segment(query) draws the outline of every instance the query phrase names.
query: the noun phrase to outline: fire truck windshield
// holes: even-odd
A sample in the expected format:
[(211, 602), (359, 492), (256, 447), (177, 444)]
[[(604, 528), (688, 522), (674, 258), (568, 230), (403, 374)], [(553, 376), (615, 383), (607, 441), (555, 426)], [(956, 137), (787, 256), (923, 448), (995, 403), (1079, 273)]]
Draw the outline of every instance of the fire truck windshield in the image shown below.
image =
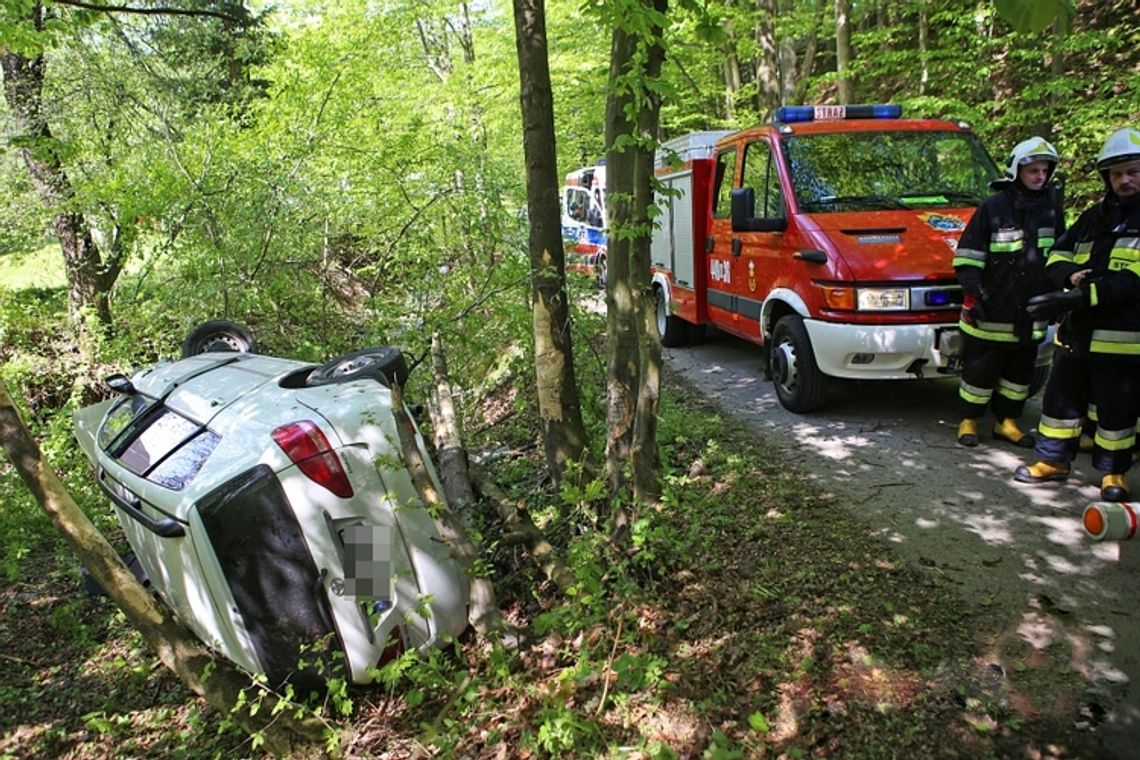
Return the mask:
[(801, 211), (816, 213), (887, 210), (892, 209), (977, 206), (989, 193), (989, 182), (998, 177), (998, 170), (975, 136), (965, 132), (937, 131), (870, 131), (788, 136), (783, 143), (797, 203)]

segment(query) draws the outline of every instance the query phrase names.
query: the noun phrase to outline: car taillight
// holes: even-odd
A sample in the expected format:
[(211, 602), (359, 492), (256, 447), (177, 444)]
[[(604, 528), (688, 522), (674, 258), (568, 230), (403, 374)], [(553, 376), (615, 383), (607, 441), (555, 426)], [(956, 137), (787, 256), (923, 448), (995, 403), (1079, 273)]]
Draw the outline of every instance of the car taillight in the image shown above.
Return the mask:
[(341, 463), (325, 436), (312, 421), (303, 420), (284, 425), (274, 430), (271, 434), (272, 438), (308, 478), (341, 498), (352, 498), (353, 490)]

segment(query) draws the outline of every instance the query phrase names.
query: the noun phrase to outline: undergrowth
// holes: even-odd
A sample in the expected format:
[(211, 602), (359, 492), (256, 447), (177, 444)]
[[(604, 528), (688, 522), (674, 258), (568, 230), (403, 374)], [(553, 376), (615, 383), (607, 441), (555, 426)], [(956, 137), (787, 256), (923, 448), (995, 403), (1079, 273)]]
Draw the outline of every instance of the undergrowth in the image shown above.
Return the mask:
[[(520, 646), (510, 650), (467, 634), (459, 642), (421, 655), (408, 653), (383, 666), (373, 687), (355, 688), (336, 683), (323, 703), (306, 706), (347, 731), (330, 733), (328, 751), (350, 757), (576, 757), (711, 758), (1095, 756), (1094, 737), (1073, 728), (1082, 683), (1072, 671), (1050, 671), (1012, 644), (1004, 648), (984, 611), (967, 606), (940, 577), (901, 563), (888, 546), (830, 497), (821, 496), (780, 450), (759, 441), (673, 377), (663, 391), (659, 435), (665, 475), (662, 502), (636, 512), (629, 543), (614, 544), (597, 515), (606, 513), (602, 484), (574, 477), (558, 491), (543, 477), (541, 450), (531, 438), (524, 399), (478, 440), (479, 447), (499, 452), (482, 465), (533, 515), (569, 561), (577, 582), (569, 594), (559, 595), (487, 509), (479, 529), (505, 616), (521, 632)], [(6, 466), (0, 467), (3, 591), (0, 597), (0, 647), (6, 662), (0, 673), (0, 757), (116, 757), (162, 755), (193, 758), (257, 755), (257, 743), (201, 703), (159, 665), (111, 604), (81, 594), (76, 563)], [(39, 414), (29, 405), (34, 430), (80, 500), (113, 541), (117, 531), (71, 443), (66, 414)], [(30, 374), (8, 366), (6, 382), (28, 383)], [(77, 402), (71, 390), (59, 394), (64, 411)]]

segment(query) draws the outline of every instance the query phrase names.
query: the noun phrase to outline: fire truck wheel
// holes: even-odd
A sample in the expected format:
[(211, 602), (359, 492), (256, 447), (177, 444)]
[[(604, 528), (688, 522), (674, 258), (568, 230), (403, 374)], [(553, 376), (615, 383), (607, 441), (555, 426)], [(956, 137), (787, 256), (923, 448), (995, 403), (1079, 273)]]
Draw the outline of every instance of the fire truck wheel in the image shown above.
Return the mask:
[(665, 299), (663, 288), (654, 287), (656, 317), (657, 325), (662, 343), (665, 347), (674, 347), (683, 345), (688, 342), (690, 325), (685, 321), (668, 313), (668, 306)]
[(345, 354), (330, 361), (312, 371), (305, 383), (309, 386), (319, 386), (349, 382), (365, 378), (376, 379), (389, 386), (394, 381), (402, 386), (406, 383), (409, 371), (405, 357), (400, 350), (392, 347), (373, 347)]
[(222, 352), (257, 353), (257, 341), (251, 332), (244, 326), (227, 320), (212, 320), (200, 324), (191, 330), (185, 338), (182, 347), (182, 359), (206, 352)]
[(1029, 385), (1028, 391), (1029, 397), (1035, 396), (1043, 389), (1047, 382), (1050, 370), (1049, 365), (1044, 365), (1035, 367), (1033, 375)]
[(771, 366), (770, 372), (778, 399), (785, 408), (796, 413), (809, 413), (821, 407), (825, 399), (827, 388), (826, 378), (817, 367), (808, 334), (801, 318), (797, 314), (782, 317), (776, 324), (769, 353)]

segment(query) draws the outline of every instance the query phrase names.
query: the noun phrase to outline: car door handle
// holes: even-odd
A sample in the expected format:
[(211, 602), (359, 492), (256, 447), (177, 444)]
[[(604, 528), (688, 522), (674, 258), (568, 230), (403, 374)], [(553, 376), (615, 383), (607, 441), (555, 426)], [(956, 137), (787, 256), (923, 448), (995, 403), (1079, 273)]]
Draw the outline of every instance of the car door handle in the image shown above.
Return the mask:
[(731, 252), (734, 257), (740, 257), (742, 250), (742, 242), (740, 238), (733, 238), (732, 241)]
[(137, 522), (150, 531), (163, 538), (175, 538), (185, 536), (185, 527), (171, 517), (160, 520), (155, 520), (146, 514), (141, 507), (141, 501), (137, 498), (129, 500), (124, 498), (114, 491), (106, 482), (102, 472), (97, 480), (102, 489), (115, 504)]
[(811, 249), (799, 250), (793, 254), (793, 258), (812, 263), (826, 263), (828, 259), (826, 254), (822, 251)]

